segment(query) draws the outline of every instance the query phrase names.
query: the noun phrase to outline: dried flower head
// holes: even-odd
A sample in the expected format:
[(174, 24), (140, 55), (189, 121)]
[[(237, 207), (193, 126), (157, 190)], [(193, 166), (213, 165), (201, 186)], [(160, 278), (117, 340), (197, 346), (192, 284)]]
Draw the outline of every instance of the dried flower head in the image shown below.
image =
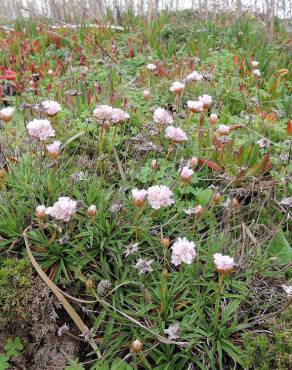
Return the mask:
[(211, 124), (216, 124), (218, 122), (218, 118), (217, 114), (214, 113), (210, 114), (210, 115), (209, 119)]
[(143, 343), (138, 339), (136, 339), (136, 340), (132, 342), (131, 347), (132, 351), (135, 353), (140, 353), (142, 350)]
[(86, 212), (88, 217), (95, 217), (97, 213), (97, 209), (96, 205), (93, 204), (88, 207)]
[(34, 138), (42, 141), (54, 136), (55, 135), (55, 131), (48, 120), (36, 119), (34, 119), (27, 124), (27, 129), (30, 136)]
[(73, 200), (68, 197), (60, 197), (57, 202), (54, 203), (53, 207), (48, 207), (46, 210), (46, 214), (49, 215), (58, 220), (61, 220), (67, 222), (74, 216), (76, 212), (77, 202)]
[(137, 243), (133, 243), (126, 246), (126, 251), (124, 253), (127, 258), (128, 256), (133, 254), (137, 252), (139, 248), (139, 244)]
[(154, 185), (156, 186), (149, 187), (147, 193), (147, 199), (150, 205), (153, 209), (160, 209), (161, 207), (165, 207), (170, 206), (174, 204), (174, 200), (171, 198), (173, 194), (171, 190), (167, 186), (163, 185)]
[(149, 90), (145, 89), (145, 91), (144, 89), (142, 93), (144, 100), (147, 100), (145, 101), (149, 100), (151, 94)]
[(153, 261), (154, 260), (150, 260), (148, 261), (140, 258), (134, 267), (137, 269), (139, 274), (143, 274), (149, 272), (151, 272), (153, 269), (152, 270), (151, 265)]
[(169, 328), (164, 330), (164, 333), (168, 335), (168, 337), (170, 340), (174, 340), (179, 338), (181, 334), (181, 330), (179, 324), (177, 323), (175, 323), (171, 325), (168, 327)]
[(36, 208), (35, 212), (35, 216), (39, 219), (41, 220), (45, 218), (46, 214), (46, 207), (43, 205), (38, 205)]
[(183, 264), (181, 263), (191, 264), (196, 256), (195, 245), (194, 243), (189, 241), (184, 237), (185, 238), (178, 238), (172, 246), (172, 255), (171, 259), (172, 263), (176, 266)]
[(192, 157), (189, 162), (189, 163), (193, 168), (197, 167), (198, 163), (199, 163), (199, 161), (197, 157)]
[(69, 329), (69, 326), (65, 323), (63, 326), (59, 327), (58, 332), (58, 336), (62, 336), (67, 333), (68, 333)]
[(220, 135), (227, 135), (229, 134), (231, 129), (229, 129), (231, 128), (227, 125), (220, 124), (218, 127), (218, 129), (216, 131), (217, 134)]
[(110, 281), (106, 280), (101, 280), (98, 285), (97, 290), (98, 294), (102, 296), (104, 296), (108, 294), (110, 290), (112, 285), (111, 285)]
[(292, 297), (292, 285), (287, 285), (283, 284), (282, 287), (285, 292), (286, 292), (289, 297)]

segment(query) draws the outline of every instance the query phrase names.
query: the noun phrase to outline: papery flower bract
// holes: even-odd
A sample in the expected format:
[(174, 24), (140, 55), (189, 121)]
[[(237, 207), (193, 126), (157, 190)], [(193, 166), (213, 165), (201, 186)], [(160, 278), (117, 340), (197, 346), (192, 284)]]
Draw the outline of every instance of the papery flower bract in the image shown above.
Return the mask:
[(44, 109), (44, 112), (47, 116), (52, 117), (56, 115), (56, 114), (62, 110), (62, 109), (61, 105), (57, 102), (52, 100), (47, 100), (42, 102), (42, 105)]
[(133, 341), (131, 345), (131, 348), (134, 353), (140, 353), (142, 349), (143, 345), (143, 343), (138, 339), (137, 339)]
[(193, 71), (193, 72), (189, 74), (186, 76), (186, 80), (190, 82), (198, 82), (202, 80), (203, 78), (203, 76), (199, 73), (197, 71)]
[(188, 241), (185, 237), (183, 238), (178, 238), (175, 242), (171, 248), (172, 250), (172, 255), (171, 260), (174, 265), (177, 266), (183, 263), (190, 264), (192, 263), (196, 255), (195, 247), (195, 243)]
[(180, 128), (179, 127), (177, 128), (173, 126), (168, 126), (165, 131), (165, 136), (174, 143), (179, 143), (187, 140), (188, 139), (187, 136), (184, 131)]
[(88, 217), (95, 217), (97, 213), (97, 209), (96, 205), (93, 204), (88, 207), (86, 212)]
[(60, 197), (57, 202), (54, 203), (53, 207), (48, 207), (46, 210), (46, 214), (47, 214), (58, 220), (61, 220), (66, 222), (70, 221), (71, 217), (73, 217), (76, 212), (77, 202), (73, 200), (68, 197)]
[(209, 108), (212, 104), (212, 97), (209, 95), (204, 94), (201, 96), (199, 96), (199, 101), (202, 102), (204, 108)]
[(12, 107), (7, 107), (0, 110), (0, 120), (1, 120), (7, 123), (8, 122), (12, 119), (14, 111), (14, 108)]
[(163, 108), (159, 107), (154, 111), (153, 118), (154, 122), (155, 122), (162, 125), (165, 124), (171, 124), (173, 123), (173, 119), (171, 114), (166, 110)]
[(61, 142), (59, 141), (55, 141), (51, 144), (46, 145), (46, 152), (48, 157), (54, 159), (58, 158), (59, 154), (60, 154), (60, 150)]
[(157, 69), (157, 66), (155, 64), (151, 63), (147, 64), (147, 67), (146, 68), (151, 71), (153, 71)]
[(124, 253), (126, 257), (135, 253), (139, 250), (139, 245), (138, 243), (134, 243), (132, 244), (128, 244), (130, 245), (126, 246), (126, 251)]
[(46, 207), (43, 205), (38, 205), (36, 208), (35, 212), (35, 216), (39, 219), (44, 219), (46, 215)]
[(150, 165), (153, 170), (157, 170), (158, 168), (158, 163), (156, 159), (154, 159), (152, 160)]
[(180, 94), (184, 90), (185, 86), (186, 85), (180, 82), (176, 81), (177, 82), (173, 82), (169, 90), (174, 93), (176, 94)]
[(187, 105), (188, 109), (190, 109), (193, 113), (202, 112), (203, 110), (203, 105), (202, 101), (187, 101)]
[(253, 69), (253, 71), (252, 72), (254, 77), (260, 77), (261, 75), (261, 73), (259, 69)]
[(147, 272), (151, 272), (153, 270), (151, 266), (151, 265), (153, 261), (154, 260), (150, 260), (148, 261), (140, 258), (134, 267), (140, 272), (137, 273), (142, 274)]
[(144, 189), (139, 190), (136, 188), (134, 189), (132, 189), (132, 194), (134, 202), (134, 205), (137, 207), (142, 207), (144, 205), (147, 194), (147, 191)]
[(183, 166), (180, 170), (179, 172), (180, 178), (183, 180), (181, 181), (187, 182), (189, 181), (194, 171), (187, 166)]
[(167, 334), (169, 339), (172, 340), (178, 339), (180, 337), (181, 331), (180, 327), (178, 323), (173, 323), (175, 324), (170, 325), (167, 330), (166, 328), (164, 331), (164, 333)]
[(147, 193), (147, 199), (150, 205), (153, 209), (159, 209), (162, 207), (170, 206), (175, 203), (173, 199), (170, 197), (174, 194), (172, 192), (167, 186), (163, 185), (154, 185), (156, 186), (149, 187)]
[(216, 253), (213, 255), (214, 261), (214, 263), (218, 272), (223, 273), (227, 273), (233, 271), (235, 264), (234, 259), (228, 256), (223, 255), (220, 253)]
[(287, 285), (283, 284), (282, 287), (285, 292), (286, 292), (289, 297), (292, 297), (292, 285)]
[(46, 138), (52, 137), (55, 135), (55, 131), (52, 127), (50, 122), (47, 120), (38, 119), (34, 119), (27, 124), (27, 129), (30, 136), (36, 139), (38, 139), (42, 141), (48, 139)]

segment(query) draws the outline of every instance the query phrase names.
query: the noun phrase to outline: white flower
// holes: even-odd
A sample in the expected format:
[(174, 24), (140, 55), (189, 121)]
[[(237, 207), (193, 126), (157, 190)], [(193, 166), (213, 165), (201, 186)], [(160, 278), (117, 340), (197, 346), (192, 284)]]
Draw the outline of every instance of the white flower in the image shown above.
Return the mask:
[(153, 261), (154, 260), (150, 260), (148, 261), (143, 259), (139, 259), (135, 266), (134, 267), (139, 270), (139, 274), (145, 273), (147, 272), (151, 272), (153, 269), (152, 270), (151, 265)]
[(180, 171), (179, 173), (182, 180), (186, 182), (188, 182), (189, 181), (191, 177), (194, 172), (194, 171), (187, 166), (183, 166)]
[(164, 185), (154, 185), (156, 186), (149, 187), (147, 193), (147, 199), (149, 203), (153, 209), (159, 209), (162, 207), (170, 206), (174, 204), (174, 200), (170, 198), (173, 194), (171, 190), (168, 187)]
[(178, 238), (171, 248), (172, 248), (172, 255), (171, 259), (173, 264), (177, 266), (183, 263), (183, 262), (187, 264), (191, 264), (196, 256), (195, 245), (194, 243), (189, 241), (184, 237), (185, 238)]
[(199, 101), (201, 101), (203, 105), (204, 108), (209, 108), (211, 106), (212, 102), (212, 97), (209, 95), (204, 94), (201, 96), (199, 96)]
[(54, 141), (52, 144), (46, 145), (46, 150), (47, 154), (49, 157), (54, 159), (58, 157), (60, 153), (60, 149), (61, 143), (60, 141)]
[(198, 82), (202, 80), (203, 78), (203, 76), (199, 73), (197, 71), (193, 71), (193, 72), (187, 75), (186, 77), (187, 81), (192, 82)]
[(47, 100), (42, 102), (42, 105), (44, 109), (44, 112), (47, 116), (52, 117), (56, 115), (56, 114), (62, 110), (62, 109), (61, 105), (57, 102), (52, 100)]
[(199, 216), (203, 214), (204, 210), (202, 206), (201, 205), (197, 205), (197, 206), (182, 210), (186, 213), (184, 214), (186, 214), (190, 216), (193, 215)]
[(149, 90), (147, 89), (145, 89), (145, 91), (144, 89), (142, 93), (144, 100), (148, 100), (149, 99), (151, 94)]
[(259, 64), (259, 62), (254, 60), (253, 61), (252, 59), (251, 64), (253, 68), (257, 68)]
[(255, 78), (256, 77), (260, 77), (261, 75), (261, 73), (259, 69), (254, 69), (252, 72)]
[(222, 135), (226, 135), (230, 133), (230, 127), (227, 125), (220, 124), (218, 127), (219, 128), (215, 131), (219, 134)]
[(291, 208), (292, 206), (292, 197), (285, 197), (287, 198), (283, 198), (279, 203), (280, 205), (287, 206), (289, 208)]
[(198, 112), (202, 112), (203, 110), (203, 105), (202, 101), (187, 101), (187, 106), (191, 111), (195, 113)]
[(48, 120), (37, 119), (33, 119), (35, 120), (29, 122), (27, 125), (27, 129), (30, 136), (36, 139), (42, 140), (46, 140), (47, 138), (52, 137), (55, 135), (55, 131)]
[(172, 340), (179, 338), (181, 331), (180, 327), (178, 323), (175, 323), (171, 325), (170, 324), (169, 328), (164, 330), (164, 333), (167, 334), (169, 339)]
[(283, 284), (282, 287), (289, 297), (292, 296), (292, 285), (287, 285)]
[(117, 108), (113, 108), (111, 118), (111, 122), (114, 123), (118, 123), (123, 122), (128, 119), (130, 118), (129, 114), (124, 111), (121, 109)]
[(163, 108), (158, 107), (154, 112), (153, 116), (153, 120), (157, 123), (162, 125), (165, 124), (171, 124), (173, 123), (173, 119), (171, 114), (166, 110)]
[(47, 214), (58, 220), (62, 220), (63, 221), (68, 222), (72, 216), (76, 213), (76, 210), (77, 202), (73, 200), (68, 197), (60, 197), (57, 202), (54, 203), (53, 207), (48, 207), (46, 210), (46, 214)]
[(228, 256), (225, 256), (220, 253), (216, 253), (213, 255), (214, 259), (214, 263), (216, 267), (216, 269), (220, 272), (231, 272), (234, 268), (235, 264), (234, 259)]
[(148, 64), (147, 65), (147, 69), (151, 71), (153, 71), (157, 69), (157, 66), (155, 64), (151, 63), (150, 63)]
[(7, 107), (0, 110), (0, 120), (4, 121), (5, 122), (9, 122), (12, 118), (14, 112), (14, 108), (12, 107)]
[(178, 94), (182, 93), (183, 89), (184, 91), (185, 86), (186, 85), (180, 82), (176, 81), (177, 82), (173, 82), (169, 90), (174, 93)]
[(147, 194), (147, 191), (145, 189), (139, 190), (136, 188), (134, 189), (132, 189), (132, 194), (134, 201), (134, 203), (136, 207), (140, 207), (144, 205)]
[(165, 131), (165, 136), (173, 142), (175, 143), (179, 143), (187, 140), (188, 139), (186, 134), (185, 133), (181, 128), (177, 128), (173, 126), (168, 126)]

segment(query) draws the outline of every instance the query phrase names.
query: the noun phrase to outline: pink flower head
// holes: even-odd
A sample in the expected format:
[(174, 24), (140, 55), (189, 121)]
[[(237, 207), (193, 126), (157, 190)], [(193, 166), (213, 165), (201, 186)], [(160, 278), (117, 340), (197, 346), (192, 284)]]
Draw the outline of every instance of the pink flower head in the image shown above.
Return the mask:
[(93, 112), (93, 114), (98, 120), (102, 122), (103, 125), (108, 126), (112, 123), (119, 123), (124, 121), (129, 118), (129, 117), (128, 113), (127, 113), (121, 109), (112, 107), (107, 105), (98, 105)]
[(49, 215), (58, 220), (61, 220), (66, 222), (70, 221), (71, 217), (73, 217), (76, 212), (77, 202), (73, 200), (68, 197), (60, 197), (57, 202), (54, 203), (53, 207), (48, 207), (46, 210), (46, 214)]
[(147, 193), (147, 199), (149, 203), (153, 209), (159, 209), (162, 207), (170, 206), (174, 204), (174, 200), (170, 198), (173, 194), (171, 190), (166, 186), (162, 185), (154, 185), (156, 186), (149, 187)]
[(186, 78), (188, 82), (198, 82), (202, 80), (203, 78), (203, 76), (199, 73), (197, 71), (193, 71), (193, 72), (187, 75)]
[(173, 126), (168, 126), (165, 131), (165, 136), (174, 143), (180, 143), (187, 140), (188, 139), (187, 136), (184, 131), (180, 128), (179, 127), (177, 128)]
[(52, 137), (55, 135), (55, 131), (48, 120), (36, 119), (32, 120), (34, 121), (30, 121), (27, 125), (27, 129), (30, 136), (34, 138), (42, 141), (48, 139), (46, 138)]
[(218, 118), (217, 114), (213, 113), (209, 115), (211, 116), (209, 117), (211, 125), (212, 124), (216, 124), (218, 122)]
[(62, 109), (61, 105), (57, 102), (52, 100), (47, 100), (42, 102), (42, 105), (44, 109), (44, 112), (47, 116), (52, 117), (56, 115), (56, 114), (62, 110)]
[(180, 175), (180, 179), (181, 177), (182, 181), (187, 182), (189, 181), (194, 171), (187, 166), (183, 166), (179, 173)]
[(113, 108), (111, 118), (111, 122), (114, 123), (119, 123), (123, 122), (128, 119), (129, 119), (130, 115), (121, 109), (117, 108)]
[(196, 113), (198, 112), (202, 112), (203, 110), (203, 105), (202, 101), (189, 101), (187, 102), (187, 106), (192, 112)]
[(36, 207), (35, 214), (38, 219), (44, 219), (46, 215), (46, 207), (43, 205), (39, 205)]
[(166, 110), (164, 108), (158, 107), (154, 112), (153, 116), (153, 120), (157, 123), (162, 125), (167, 124), (171, 124), (173, 123), (173, 119), (171, 114)]
[(144, 205), (147, 194), (147, 191), (143, 189), (142, 190), (138, 190), (137, 188), (133, 189), (132, 190), (132, 194), (135, 206), (138, 207), (140, 207)]
[(217, 127), (219, 128), (215, 131), (220, 135), (227, 135), (229, 134), (231, 129), (230, 128), (228, 125), (225, 125), (221, 124)]
[(150, 63), (148, 64), (147, 65), (147, 69), (151, 71), (153, 71), (157, 69), (157, 66), (155, 64), (151, 63)]
[(172, 248), (172, 255), (171, 259), (172, 263), (176, 266), (183, 264), (181, 263), (191, 264), (196, 256), (195, 245), (194, 243), (189, 241), (184, 237), (185, 238), (178, 238), (175, 242), (171, 248)]
[(176, 81), (177, 82), (173, 82), (169, 90), (174, 93), (176, 94), (180, 94), (184, 90), (185, 86), (186, 85), (180, 82)]
[(218, 272), (222, 273), (226, 273), (231, 272), (234, 268), (235, 264), (234, 259), (228, 256), (225, 256), (220, 253), (216, 253), (213, 255), (214, 259), (214, 263)]
[(199, 96), (199, 101), (201, 101), (203, 105), (204, 108), (209, 108), (211, 106), (212, 102), (212, 97), (209, 95), (204, 94), (201, 96)]
[(46, 150), (47, 154), (50, 158), (55, 159), (59, 156), (60, 152), (61, 141), (54, 141), (52, 144), (46, 145)]
[(4, 121), (5, 122), (9, 122), (12, 118), (14, 112), (14, 108), (12, 107), (7, 107), (0, 110), (0, 120)]

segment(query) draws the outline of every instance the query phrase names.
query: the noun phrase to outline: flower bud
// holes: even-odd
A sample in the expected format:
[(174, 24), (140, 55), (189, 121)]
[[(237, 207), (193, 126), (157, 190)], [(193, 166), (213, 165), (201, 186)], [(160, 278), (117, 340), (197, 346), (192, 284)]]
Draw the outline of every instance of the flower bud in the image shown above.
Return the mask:
[(221, 198), (221, 196), (219, 192), (218, 192), (214, 194), (213, 197), (213, 202), (214, 204), (218, 204), (220, 202)]
[(140, 353), (142, 349), (143, 343), (138, 339), (136, 339), (136, 340), (132, 342), (131, 347), (132, 347), (132, 351), (135, 353)]
[(194, 207), (194, 214), (197, 216), (201, 216), (204, 212), (204, 208), (200, 205), (198, 205)]
[(0, 168), (0, 179), (4, 179), (6, 177), (7, 171), (5, 168)]
[(92, 278), (88, 278), (85, 283), (87, 291), (88, 290), (90, 290), (94, 288), (95, 284), (93, 279)]
[(158, 168), (158, 163), (156, 159), (153, 159), (151, 162), (151, 167), (153, 170), (157, 170)]
[(211, 124), (216, 124), (218, 122), (218, 118), (217, 114), (213, 113), (212, 113), (209, 118)]
[(48, 74), (50, 77), (54, 76), (54, 71), (50, 69), (48, 70)]
[(239, 207), (239, 203), (237, 199), (238, 198), (232, 198), (231, 200), (231, 204), (230, 204), (232, 208), (238, 208)]
[(190, 160), (190, 164), (193, 168), (197, 167), (198, 163), (199, 162), (197, 157), (192, 157)]
[(41, 220), (45, 218), (46, 214), (46, 207), (44, 205), (41, 205), (37, 206), (35, 213), (35, 216), (39, 219)]
[(145, 101), (149, 100), (150, 96), (151, 95), (149, 90), (146, 89), (145, 91), (144, 89), (142, 94)]
[(97, 213), (97, 209), (96, 205), (92, 204), (94, 205), (89, 206), (87, 209), (87, 216), (90, 217), (95, 217)]
[(7, 123), (12, 120), (13, 115), (14, 111), (14, 108), (10, 107), (7, 107), (0, 110), (0, 120), (5, 121), (3, 122)]
[(168, 248), (170, 244), (170, 238), (168, 237), (164, 237), (161, 239), (161, 243), (164, 248)]

